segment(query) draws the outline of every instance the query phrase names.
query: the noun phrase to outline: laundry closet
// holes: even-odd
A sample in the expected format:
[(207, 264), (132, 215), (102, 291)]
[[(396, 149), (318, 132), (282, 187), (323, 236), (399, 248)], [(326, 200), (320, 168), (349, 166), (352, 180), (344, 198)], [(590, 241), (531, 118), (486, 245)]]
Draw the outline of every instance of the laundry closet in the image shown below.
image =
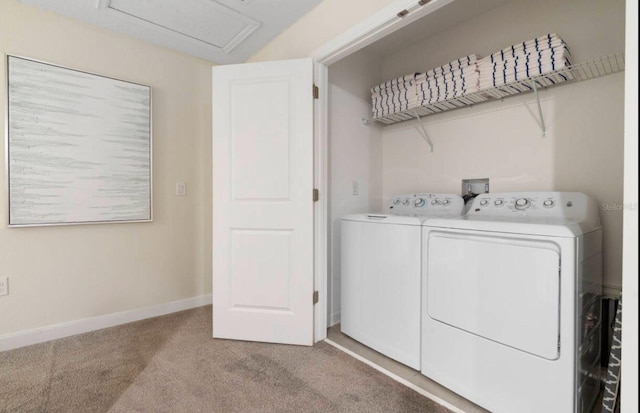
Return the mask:
[[(566, 191), (587, 193), (598, 202), (603, 230), (603, 273), (605, 295), (616, 296), (621, 289), (622, 245), (622, 213), (606, 206), (623, 203), (623, 145), (624, 71), (594, 77), (588, 80), (572, 81), (540, 90), (538, 94), (523, 93), (387, 125), (372, 119), (371, 88), (383, 82), (416, 72), (424, 72), (470, 54), (481, 58), (511, 45), (551, 33), (559, 34), (570, 48), (574, 66), (624, 52), (625, 4), (622, 0), (604, 2), (593, 0), (489, 1), (457, 0), (392, 34), (329, 66), (329, 102), (328, 297), (327, 314), (329, 327), (341, 321), (341, 218), (349, 214), (385, 211), (394, 195), (429, 192), (461, 194), (462, 179), (489, 178), (491, 192), (535, 191)], [(421, 131), (423, 127), (433, 145), (432, 151)]]

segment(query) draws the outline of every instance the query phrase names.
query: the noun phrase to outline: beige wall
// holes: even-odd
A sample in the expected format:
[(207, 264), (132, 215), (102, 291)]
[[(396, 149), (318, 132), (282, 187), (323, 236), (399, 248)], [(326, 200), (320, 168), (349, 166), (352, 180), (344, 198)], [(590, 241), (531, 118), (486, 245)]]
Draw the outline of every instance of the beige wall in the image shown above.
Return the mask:
[(388, 5), (392, 4), (396, 0), (325, 0), (317, 6), (248, 60), (250, 62), (308, 57), (312, 52)]
[[(383, 184), (385, 200), (395, 193), (419, 191), (460, 192), (462, 178), (491, 178), (491, 191), (544, 190), (579, 191), (595, 197), (600, 204), (619, 205), (623, 204), (623, 141), (624, 73), (604, 77), (554, 88), (541, 92), (543, 111), (548, 130), (547, 137), (542, 139), (537, 125), (526, 105), (537, 115), (536, 103), (532, 95), (523, 95), (425, 118), (425, 125), (435, 145), (434, 153), (429, 153), (428, 147), (410, 122), (387, 127), (383, 134)], [(540, 0), (536, 2), (514, 0), (484, 15), (479, 16), (386, 58), (383, 63), (383, 76), (390, 78), (415, 71), (425, 70), (469, 53), (476, 53), (483, 56), (519, 41), (526, 40), (548, 32), (557, 32), (567, 41), (577, 62), (624, 51), (624, 1), (576, 0)], [(600, 214), (604, 229), (604, 284), (620, 287), (621, 283), (622, 211), (603, 209)]]
[[(211, 63), (167, 50), (65, 17), (22, 4), (15, 0), (0, 0), (0, 51), (151, 86), (153, 90), (154, 142), (154, 222), (149, 223), (21, 228), (6, 228), (6, 190), (0, 202), (0, 276), (9, 276), (10, 296), (0, 297), (0, 335), (68, 321), (154, 305), (211, 293)], [(354, 1), (326, 0), (252, 57), (252, 61), (303, 57), (394, 0), (360, 0)], [(177, 181), (187, 182), (188, 197), (175, 197), (174, 188)], [(6, 96), (5, 80), (0, 83), (0, 96)], [(0, 111), (5, 112), (5, 100), (0, 98)], [(3, 58), (0, 68), (4, 79), (5, 63)], [(1, 180), (6, 180), (3, 160)]]
[[(0, 201), (0, 276), (9, 276), (10, 295), (0, 298), (0, 335), (42, 326), (158, 304), (211, 293), (211, 125), (211, 63), (173, 52), (65, 17), (24, 5), (15, 0), (0, 0), (0, 51), (151, 86), (153, 91), (154, 223), (145, 223), (16, 228), (6, 228), (6, 190)], [(6, 78), (5, 58), (0, 64), (0, 112), (5, 114)], [(188, 197), (175, 197), (176, 181), (187, 182)], [(6, 181), (3, 155), (1, 178)], [(4, 115), (0, 124), (4, 131)]]

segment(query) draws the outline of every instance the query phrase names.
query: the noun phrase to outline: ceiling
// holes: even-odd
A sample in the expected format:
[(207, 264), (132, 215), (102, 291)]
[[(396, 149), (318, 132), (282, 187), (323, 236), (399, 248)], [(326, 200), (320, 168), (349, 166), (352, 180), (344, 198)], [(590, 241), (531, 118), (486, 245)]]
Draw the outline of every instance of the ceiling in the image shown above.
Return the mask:
[(101, 27), (220, 64), (240, 63), (245, 61), (323, 0), (121, 0), (19, 0), (25, 3), (76, 18)]

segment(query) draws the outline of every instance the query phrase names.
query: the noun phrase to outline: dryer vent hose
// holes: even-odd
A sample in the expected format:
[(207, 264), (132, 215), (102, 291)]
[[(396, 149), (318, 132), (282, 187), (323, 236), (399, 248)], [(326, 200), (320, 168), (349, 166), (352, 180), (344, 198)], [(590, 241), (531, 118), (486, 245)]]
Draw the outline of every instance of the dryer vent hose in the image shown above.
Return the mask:
[(462, 197), (464, 201), (465, 205), (469, 203), (469, 201), (473, 200), (475, 197), (479, 195), (479, 194), (471, 192), (469, 192), (462, 196)]

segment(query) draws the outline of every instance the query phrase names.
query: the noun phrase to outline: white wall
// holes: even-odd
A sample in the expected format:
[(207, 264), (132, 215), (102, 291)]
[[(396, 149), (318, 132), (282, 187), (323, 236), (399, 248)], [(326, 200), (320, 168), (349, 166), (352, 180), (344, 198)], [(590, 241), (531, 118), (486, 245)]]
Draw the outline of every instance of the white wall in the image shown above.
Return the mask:
[[(623, 141), (624, 73), (613, 75), (550, 89), (541, 93), (543, 111), (548, 130), (546, 139), (540, 138), (540, 130), (525, 103), (533, 113), (537, 112), (533, 95), (520, 96), (428, 117), (423, 121), (435, 144), (435, 152), (431, 153), (411, 122), (386, 127), (383, 133), (383, 184), (385, 201), (396, 193), (419, 191), (459, 192), (462, 178), (490, 178), (492, 191), (541, 190), (579, 191), (594, 196), (600, 204), (618, 205), (623, 203)], [(391, 78), (414, 71), (425, 70), (469, 53), (476, 53), (483, 56), (519, 41), (527, 40), (549, 32), (557, 32), (567, 41), (577, 62), (624, 51), (624, 1), (574, 0), (542, 0), (535, 2), (515, 0), (388, 57), (383, 63), (383, 76)], [(621, 285), (622, 210), (602, 210), (601, 217), (604, 228), (604, 283), (618, 289)]]
[[(69, 67), (151, 86), (153, 91), (154, 222), (148, 223), (19, 228), (6, 228), (6, 190), (1, 195), (0, 206), (0, 275), (9, 277), (10, 295), (0, 297), (0, 335), (96, 316), (161, 304), (211, 293), (211, 63), (183, 55), (11, 0), (0, 0), (0, 53), (20, 55)], [(175, 184), (178, 180), (188, 183), (188, 196), (175, 197)], [(5, 157), (1, 156), (0, 178), (5, 182)], [(6, 80), (0, 81), (0, 96), (6, 96)], [(0, 70), (3, 80), (6, 72), (5, 59), (1, 59)], [(0, 113), (5, 113), (5, 101), (4, 97), (0, 101)], [(4, 130), (4, 117), (0, 118), (0, 128)]]
[[(329, 199), (329, 248), (328, 267), (330, 271), (328, 291), (330, 299), (328, 307), (328, 325), (334, 325), (340, 318), (340, 252), (341, 246), (340, 217), (350, 214), (376, 211), (381, 208), (382, 188), (382, 150), (381, 129), (373, 125), (364, 125), (361, 120), (371, 116), (370, 94), (369, 90), (378, 80), (380, 75), (373, 68), (377, 68), (375, 56), (360, 52), (331, 66), (329, 72), (329, 148), (330, 152), (329, 169), (330, 192)], [(359, 194), (354, 196), (352, 190), (353, 181), (358, 182)]]

